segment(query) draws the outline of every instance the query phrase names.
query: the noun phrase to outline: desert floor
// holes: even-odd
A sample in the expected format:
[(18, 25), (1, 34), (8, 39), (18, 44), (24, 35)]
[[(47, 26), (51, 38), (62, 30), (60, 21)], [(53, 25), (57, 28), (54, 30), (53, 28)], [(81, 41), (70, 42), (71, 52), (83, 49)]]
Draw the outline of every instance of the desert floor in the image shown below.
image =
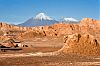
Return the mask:
[[(55, 56), (20, 56), (16, 57), (16, 55), (14, 58), (14, 55), (29, 53), (34, 53), (43, 52), (43, 53), (56, 51), (60, 49), (64, 44), (63, 45), (63, 40), (61, 37), (60, 39), (56, 38), (33, 38), (35, 39), (24, 40), (24, 42), (23, 43), (28, 45), (30, 47), (26, 47), (22, 49), (24, 50), (16, 51), (12, 51), (0, 52), (0, 66), (100, 66), (100, 57), (92, 56), (82, 56), (69, 54), (65, 55), (64, 54)], [(13, 57), (5, 57), (5, 54), (13, 54)]]

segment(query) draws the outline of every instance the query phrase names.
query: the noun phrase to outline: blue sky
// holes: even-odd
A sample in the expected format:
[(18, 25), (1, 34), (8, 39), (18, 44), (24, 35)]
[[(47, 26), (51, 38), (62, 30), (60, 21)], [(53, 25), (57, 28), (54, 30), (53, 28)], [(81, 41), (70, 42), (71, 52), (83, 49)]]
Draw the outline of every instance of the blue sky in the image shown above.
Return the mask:
[(49, 16), (57, 20), (59, 20), (63, 17), (71, 17), (75, 18), (79, 20), (81, 20), (81, 19), (86, 17), (96, 19), (100, 19), (100, 11), (99, 13), (100, 9), (100, 0), (0, 0), (0, 22), (3, 21), (7, 23), (8, 23), (16, 24), (24, 22), (30, 18), (35, 16), (37, 14), (41, 12), (43, 12), (47, 14)]

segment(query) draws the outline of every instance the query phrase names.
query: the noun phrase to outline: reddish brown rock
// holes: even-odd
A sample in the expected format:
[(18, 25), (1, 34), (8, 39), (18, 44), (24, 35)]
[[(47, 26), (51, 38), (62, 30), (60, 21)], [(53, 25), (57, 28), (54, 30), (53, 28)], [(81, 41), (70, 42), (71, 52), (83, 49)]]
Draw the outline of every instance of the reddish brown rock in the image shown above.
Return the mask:
[[(26, 33), (31, 32), (29, 31), (33, 32), (31, 31), (36, 32), (38, 31), (38, 33), (40, 33), (41, 35), (41, 33), (46, 36), (47, 36), (51, 37), (49, 36), (54, 37), (58, 37), (70, 34), (79, 33), (84, 34), (85, 33), (89, 33), (97, 37), (98, 38), (100, 38), (99, 36), (100, 32), (100, 26), (99, 28), (100, 24), (100, 20), (94, 20), (90, 18), (86, 18), (82, 20), (81, 20), (79, 24), (69, 24), (71, 23), (68, 24), (64, 23), (60, 23), (49, 26), (45, 26), (31, 27), (23, 27), (11, 25), (3, 23), (0, 23), (0, 30), (4, 32), (5, 35), (5, 33), (17, 35), (17, 37), (19, 37)], [(28, 36), (26, 37), (30, 37), (32, 36)]]
[(96, 39), (94, 38), (95, 37), (89, 34), (86, 34), (82, 35), (77, 33), (75, 34), (69, 35), (65, 37), (64, 36), (65, 43), (64, 41), (65, 44), (63, 48), (60, 50), (65, 54), (71, 53), (74, 54), (87, 55), (100, 55), (100, 45)]
[(46, 35), (42, 32), (36, 31), (28, 31), (24, 33), (17, 38), (22, 39), (31, 39), (37, 37), (44, 37)]

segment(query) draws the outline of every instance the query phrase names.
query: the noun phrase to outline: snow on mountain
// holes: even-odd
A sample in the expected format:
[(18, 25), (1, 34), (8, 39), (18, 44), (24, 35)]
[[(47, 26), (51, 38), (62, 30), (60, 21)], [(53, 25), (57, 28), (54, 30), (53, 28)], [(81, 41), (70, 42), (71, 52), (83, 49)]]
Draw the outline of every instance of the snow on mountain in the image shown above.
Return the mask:
[(38, 13), (40, 14), (36, 15), (37, 16), (33, 19), (40, 20), (54, 20), (48, 16), (47, 15), (43, 13)]
[(79, 22), (77, 19), (73, 18), (63, 18), (63, 21), (66, 22)]
[(40, 13), (37, 15), (33, 18), (33, 17), (26, 21), (26, 22), (19, 24), (19, 26), (31, 27), (34, 26), (40, 26), (51, 25), (59, 22), (55, 20), (54, 20), (45, 14), (44, 13)]

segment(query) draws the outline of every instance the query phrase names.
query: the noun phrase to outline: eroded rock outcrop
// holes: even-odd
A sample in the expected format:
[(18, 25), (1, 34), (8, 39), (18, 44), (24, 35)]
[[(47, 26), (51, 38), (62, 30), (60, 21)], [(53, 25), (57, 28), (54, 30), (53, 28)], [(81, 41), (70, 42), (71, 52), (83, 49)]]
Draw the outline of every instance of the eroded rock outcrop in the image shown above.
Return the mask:
[(71, 53), (74, 54), (87, 55), (100, 55), (100, 45), (96, 39), (95, 38), (95, 37), (89, 34), (86, 34), (82, 35), (77, 33), (75, 34), (69, 35), (64, 37), (64, 42), (65, 44), (62, 49), (58, 50), (61, 52), (65, 54)]
[(28, 31), (24, 33), (17, 37), (20, 39), (31, 39), (37, 37), (44, 37), (45, 36), (44, 32), (34, 31)]
[(27, 53), (12, 55), (14, 54), (6, 54), (8, 55), (5, 54), (1, 56), (0, 57), (20, 57), (23, 56), (21, 57), (26, 56), (42, 56), (40, 57), (45, 56), (54, 56), (59, 55), (74, 54), (78, 55), (93, 56), (100, 56), (100, 45), (96, 39), (95, 38), (95, 37), (89, 34), (85, 34), (83, 35), (78, 33), (74, 33), (76, 34), (68, 35), (64, 36), (64, 41), (65, 45), (59, 50), (57, 51), (44, 53), (40, 52), (34, 53)]
[(12, 33), (10, 32), (17, 34), (15, 33), (19, 33), (29, 31), (34, 29), (36, 27), (24, 27), (13, 25), (8, 24), (1, 22), (0, 23), (0, 31), (3, 31), (5, 33)]
[[(97, 38), (100, 38), (99, 34), (100, 35), (100, 27), (99, 27), (100, 26), (100, 20), (94, 20), (90, 18), (84, 18), (83, 20), (80, 21), (80, 23), (77, 23), (77, 24), (70, 24), (70, 23), (58, 23), (58, 24), (50, 25), (50, 26), (38, 26), (38, 27), (21, 27), (21, 26), (8, 25), (10, 24), (0, 23), (0, 30), (3, 31), (3, 33), (15, 34), (14, 35), (17, 35), (17, 37), (20, 37), (20, 36), (25, 36), (25, 34), (30, 34), (29, 36), (27, 35), (26, 38), (29, 37), (31, 38), (32, 36), (30, 36), (32, 34), (33, 35), (34, 32), (36, 34), (37, 33), (37, 34), (43, 34), (44, 36), (47, 36), (47, 37), (60, 37), (65, 35), (74, 34), (74, 33), (80, 33), (80, 34), (89, 33), (97, 37)], [(33, 30), (33, 33), (32, 33)], [(33, 36), (34, 39), (34, 36)], [(31, 31), (31, 32), (30, 31)], [(29, 32), (29, 33), (28, 32)]]

